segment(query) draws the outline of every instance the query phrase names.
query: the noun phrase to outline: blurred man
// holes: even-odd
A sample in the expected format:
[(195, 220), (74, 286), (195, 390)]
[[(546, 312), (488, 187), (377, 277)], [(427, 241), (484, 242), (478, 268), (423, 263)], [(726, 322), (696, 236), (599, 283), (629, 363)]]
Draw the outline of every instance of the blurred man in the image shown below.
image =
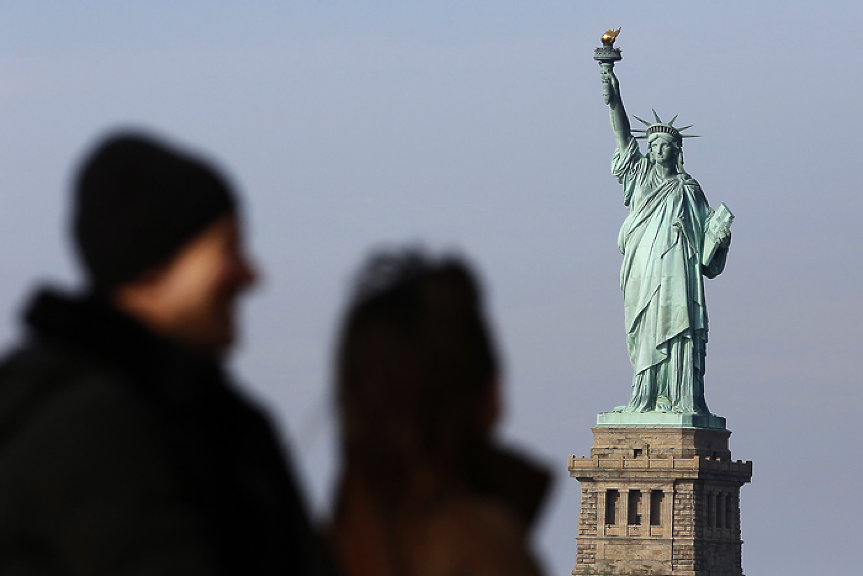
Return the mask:
[(255, 284), (256, 271), (244, 252), (238, 201), (224, 179), (200, 159), (137, 134), (118, 134), (101, 143), (84, 162), (75, 185), (73, 236), (89, 285), (83, 295), (66, 295), (51, 291), (38, 292), (25, 311), (26, 339), (0, 366), (0, 573), (97, 575), (316, 574), (326, 568), (287, 463), (266, 418), (236, 392), (219, 364), (236, 337), (237, 298)]
[(336, 369), (343, 465), (331, 535), (344, 572), (350, 576), (535, 576), (539, 573), (526, 539), (549, 480), (545, 472), (497, 446), (492, 435), (499, 410), (498, 359), (484, 316), (480, 291), (470, 269), (457, 258), (434, 259), (417, 252), (383, 253), (371, 258), (362, 272), (342, 327)]

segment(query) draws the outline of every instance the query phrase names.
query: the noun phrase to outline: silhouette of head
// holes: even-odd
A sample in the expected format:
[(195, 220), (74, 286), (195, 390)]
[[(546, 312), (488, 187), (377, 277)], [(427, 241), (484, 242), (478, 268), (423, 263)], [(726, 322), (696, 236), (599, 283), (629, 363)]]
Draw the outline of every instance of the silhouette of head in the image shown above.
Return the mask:
[(108, 298), (122, 310), (137, 318), (155, 331), (188, 347), (205, 352), (222, 351), (235, 339), (235, 307), (237, 296), (254, 283), (256, 274), (244, 252), (235, 196), (224, 179), (204, 161), (138, 133), (121, 133), (109, 137), (100, 143), (84, 161), (77, 178), (74, 201), (73, 234), (92, 291)]
[(150, 269), (164, 263), (184, 244), (220, 217), (236, 211), (236, 198), (224, 178), (212, 167), (199, 158), (172, 148), (147, 135), (133, 132), (122, 132), (110, 136), (101, 141), (83, 161), (76, 180), (74, 194), (73, 235), (88, 279), (97, 289), (108, 289), (135, 278)]
[(337, 361), (337, 403), (341, 414), (343, 447), (349, 464), (372, 467), (382, 466), (391, 471), (420, 459), (429, 464), (456, 465), (464, 449), (486, 438), (497, 415), (496, 385), (498, 363), (490, 334), (483, 317), (481, 297), (477, 282), (467, 265), (457, 257), (433, 258), (417, 250), (373, 254), (358, 276), (355, 292), (346, 314), (340, 338)]

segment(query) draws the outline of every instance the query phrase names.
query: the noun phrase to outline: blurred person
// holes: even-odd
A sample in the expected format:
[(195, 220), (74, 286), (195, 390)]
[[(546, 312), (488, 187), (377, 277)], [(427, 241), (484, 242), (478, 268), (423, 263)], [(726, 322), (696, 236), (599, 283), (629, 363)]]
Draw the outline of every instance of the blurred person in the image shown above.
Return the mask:
[(491, 436), (499, 414), (500, 398), (498, 357), (483, 314), (480, 290), (468, 266), (456, 257), (432, 258), (418, 251), (380, 253), (370, 258), (361, 273), (342, 325), (336, 360), (336, 391), (341, 430), (342, 467), (330, 536), (343, 572), (349, 576), (537, 575), (540, 571), (528, 547), (528, 531), (546, 491), (549, 475), (520, 457), (497, 447)]
[(82, 163), (74, 188), (72, 232), (88, 285), (80, 294), (40, 289), (25, 310), (25, 341), (0, 364), (0, 574), (150, 575), (313, 574), (327, 573), (327, 560), (311, 527), (291, 471), (267, 418), (237, 391), (220, 365), (237, 335), (235, 315), (238, 298), (256, 283), (256, 270), (244, 252), (238, 199), (222, 176), (201, 159), (138, 133), (118, 133), (102, 141)]

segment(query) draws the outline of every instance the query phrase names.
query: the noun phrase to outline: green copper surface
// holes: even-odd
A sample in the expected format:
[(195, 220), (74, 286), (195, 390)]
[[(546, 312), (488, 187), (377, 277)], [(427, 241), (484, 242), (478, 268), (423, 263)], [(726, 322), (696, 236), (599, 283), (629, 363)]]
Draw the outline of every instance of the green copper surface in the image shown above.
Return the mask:
[(642, 153), (634, 136), (620, 94), (619, 82), (613, 71), (614, 61), (600, 61), (603, 90), (617, 144), (612, 161), (612, 172), (622, 187), (623, 201), (629, 212), (619, 232), (618, 246), (623, 258), (620, 275), (620, 286), (623, 292), (626, 341), (634, 374), (628, 404), (609, 413), (599, 415), (599, 426), (724, 427), (724, 420), (710, 414), (704, 396), (704, 375), (708, 322), (703, 277), (713, 278), (723, 271), (731, 239), (730, 226), (733, 216), (724, 205), (720, 211), (712, 210), (698, 182), (683, 169), (683, 133), (673, 125), (677, 117), (666, 123), (654, 112), (655, 123), (646, 123), (647, 153)]
[(683, 414), (668, 412), (654, 412), (615, 412), (601, 413), (597, 415), (597, 427), (602, 428), (704, 428), (726, 430), (726, 418), (708, 414)]

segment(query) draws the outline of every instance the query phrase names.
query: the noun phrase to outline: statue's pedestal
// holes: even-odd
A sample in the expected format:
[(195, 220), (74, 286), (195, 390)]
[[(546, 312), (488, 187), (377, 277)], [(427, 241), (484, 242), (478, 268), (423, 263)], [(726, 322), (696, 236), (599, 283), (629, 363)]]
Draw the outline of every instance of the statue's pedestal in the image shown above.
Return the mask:
[[(704, 416), (713, 427), (675, 425), (665, 417), (684, 420), (698, 415), (608, 413), (599, 415), (590, 458), (570, 456), (569, 471), (582, 485), (577, 544), (577, 560), (572, 575), (742, 576), (739, 488), (751, 480), (752, 462), (732, 461), (724, 418)], [(652, 418), (658, 422), (653, 428), (631, 423), (626, 427), (613, 427), (617, 416), (638, 419), (645, 425)]]

